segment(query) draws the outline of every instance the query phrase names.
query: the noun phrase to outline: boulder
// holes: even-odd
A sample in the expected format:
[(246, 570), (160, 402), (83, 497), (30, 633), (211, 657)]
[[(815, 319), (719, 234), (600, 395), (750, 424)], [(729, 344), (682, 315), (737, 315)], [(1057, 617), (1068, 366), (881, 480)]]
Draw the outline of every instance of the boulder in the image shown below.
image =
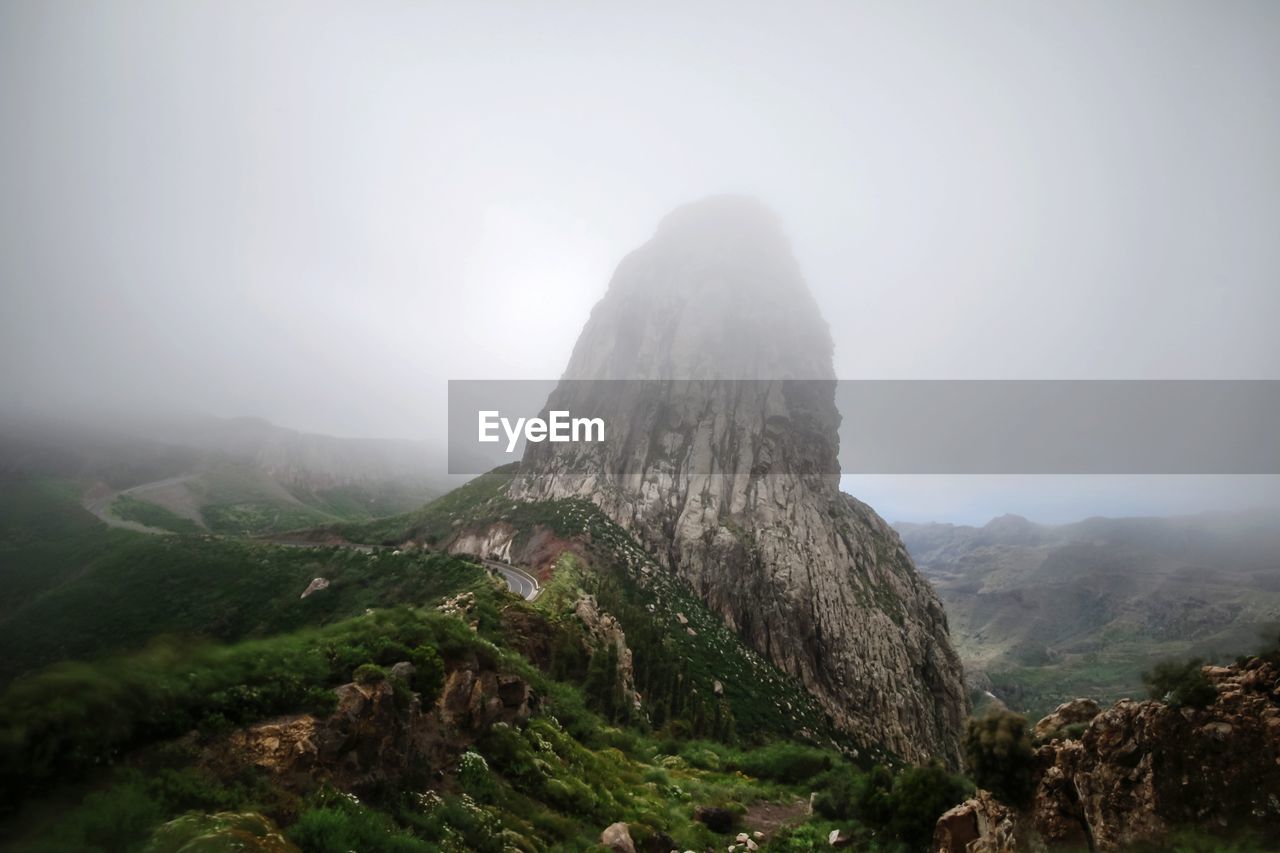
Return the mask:
[(1031, 844), (1019, 831), (1018, 817), (1013, 810), (999, 802), (988, 792), (979, 789), (973, 798), (949, 810), (940, 817), (935, 828), (932, 849), (936, 853), (1016, 853), (1030, 848)]
[(601, 834), (601, 844), (615, 853), (636, 853), (636, 849), (630, 834), (628, 825), (623, 822), (617, 822), (607, 827)]
[(330, 586), (330, 581), (322, 577), (315, 577), (300, 595), (300, 599), (304, 599), (316, 592), (326, 589)]
[(1059, 705), (1053, 712), (1043, 718), (1035, 725), (1033, 733), (1035, 740), (1040, 741), (1063, 737), (1063, 732), (1069, 725), (1091, 722), (1102, 710), (1096, 701), (1086, 698), (1078, 698)]

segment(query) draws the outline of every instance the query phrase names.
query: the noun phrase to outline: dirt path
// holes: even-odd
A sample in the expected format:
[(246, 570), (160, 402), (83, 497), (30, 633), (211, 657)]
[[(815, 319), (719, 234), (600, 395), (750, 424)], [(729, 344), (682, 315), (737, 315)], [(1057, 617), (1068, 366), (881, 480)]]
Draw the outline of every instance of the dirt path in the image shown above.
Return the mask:
[(763, 832), (763, 839), (768, 839), (785, 826), (799, 822), (807, 817), (809, 810), (808, 800), (797, 800), (789, 803), (757, 802), (749, 806), (742, 822), (749, 834), (756, 831)]
[[(122, 495), (138, 496), (151, 492), (146, 499), (184, 518), (189, 518), (202, 528), (207, 529), (198, 514), (186, 507), (175, 507), (168, 505), (172, 499), (171, 493), (175, 487), (181, 486), (196, 476), (189, 474), (143, 484), (122, 490), (112, 490), (106, 484), (98, 483), (87, 491), (82, 498), (84, 508), (110, 526), (142, 533), (166, 535), (171, 532), (117, 517), (110, 510), (115, 500)], [(162, 498), (171, 498), (167, 502)]]
[(110, 506), (121, 493), (111, 489), (104, 484), (98, 484), (87, 491), (82, 498), (82, 504), (86, 510), (109, 526), (149, 534), (167, 534), (168, 531), (162, 530), (119, 518), (110, 512)]

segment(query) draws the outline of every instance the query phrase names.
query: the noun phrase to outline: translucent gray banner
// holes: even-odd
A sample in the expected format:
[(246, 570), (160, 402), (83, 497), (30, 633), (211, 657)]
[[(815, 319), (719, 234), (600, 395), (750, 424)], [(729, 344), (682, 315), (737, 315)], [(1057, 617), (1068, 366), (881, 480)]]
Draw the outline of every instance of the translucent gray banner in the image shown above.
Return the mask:
[(651, 380), (454, 380), (449, 383), (449, 471), (455, 474), (478, 474), (529, 455), (542, 469), (571, 474), (634, 474), (658, 464), (686, 474), (733, 473), (829, 475), (844, 474), (1280, 474), (1280, 380), (1077, 381)]

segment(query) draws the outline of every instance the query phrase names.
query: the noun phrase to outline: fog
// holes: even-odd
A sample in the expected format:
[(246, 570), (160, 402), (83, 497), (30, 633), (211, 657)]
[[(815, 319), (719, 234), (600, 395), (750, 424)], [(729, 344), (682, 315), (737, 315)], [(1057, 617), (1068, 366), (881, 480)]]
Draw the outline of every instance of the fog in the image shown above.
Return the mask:
[[(21, 416), (127, 407), (260, 416), (290, 427), (331, 434), (441, 439), (448, 378), (555, 378), (616, 264), (676, 205), (721, 191), (755, 194), (778, 212), (835, 339), (836, 375), (843, 378), (1280, 378), (1280, 7), (1273, 2), (877, 3), (326, 3), (6, 2), (0, 10), (0, 410)], [(976, 520), (1010, 510), (1057, 521), (1100, 512), (1187, 511), (1276, 500), (1274, 480), (1150, 481), (852, 478), (846, 485), (892, 518)]]

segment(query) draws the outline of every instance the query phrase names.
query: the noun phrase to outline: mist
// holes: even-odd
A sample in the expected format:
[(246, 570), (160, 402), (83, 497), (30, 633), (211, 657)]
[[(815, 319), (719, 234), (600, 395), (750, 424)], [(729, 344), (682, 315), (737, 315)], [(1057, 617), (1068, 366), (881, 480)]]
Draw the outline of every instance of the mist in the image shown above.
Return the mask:
[[(677, 205), (718, 192), (751, 193), (776, 210), (835, 341), (835, 375), (852, 379), (1278, 379), (1280, 294), (1280, 8), (1272, 3), (944, 3), (648, 4), (642, 9), (579, 3), (398, 4), (8, 2), (0, 11), (0, 411), (15, 417), (126, 410), (263, 417), (286, 426), (325, 434), (444, 440), (447, 379), (557, 377), (617, 264)], [(1093, 514), (1178, 512), (1280, 502), (1274, 478), (1164, 481), (846, 478), (845, 486), (892, 518), (977, 520), (1009, 510), (1057, 521)]]

